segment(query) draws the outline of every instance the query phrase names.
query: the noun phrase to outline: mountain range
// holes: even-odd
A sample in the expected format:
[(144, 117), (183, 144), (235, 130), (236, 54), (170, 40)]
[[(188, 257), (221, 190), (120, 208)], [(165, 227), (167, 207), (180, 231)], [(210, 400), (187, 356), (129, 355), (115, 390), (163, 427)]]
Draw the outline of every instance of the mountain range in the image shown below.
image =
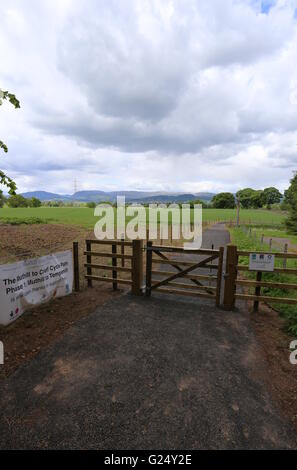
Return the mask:
[(119, 196), (125, 196), (127, 202), (147, 203), (156, 202), (170, 203), (173, 202), (185, 202), (190, 200), (199, 199), (206, 201), (210, 201), (215, 194), (210, 192), (188, 193), (151, 192), (145, 191), (111, 191), (88, 190), (84, 191), (78, 191), (71, 195), (66, 195), (44, 191), (34, 191), (21, 193), (26, 198), (36, 197), (42, 201), (62, 201), (69, 202), (73, 201), (80, 202), (100, 202), (104, 201), (115, 202), (118, 195)]

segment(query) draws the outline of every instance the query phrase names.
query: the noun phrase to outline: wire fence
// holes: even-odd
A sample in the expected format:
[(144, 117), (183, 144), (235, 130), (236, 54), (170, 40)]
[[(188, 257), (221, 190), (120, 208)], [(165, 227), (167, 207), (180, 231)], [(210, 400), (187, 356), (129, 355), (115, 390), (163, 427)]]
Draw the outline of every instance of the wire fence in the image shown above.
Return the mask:
[[(258, 230), (254, 228), (243, 225), (240, 228), (244, 234), (252, 240), (258, 245), (264, 249), (268, 247), (269, 251), (273, 251), (281, 253), (288, 253), (289, 249), (289, 245), (286, 239), (281, 240), (281, 239), (276, 240), (272, 237), (266, 236)], [(285, 257), (283, 260), (283, 265), (285, 268), (287, 264), (287, 260)]]

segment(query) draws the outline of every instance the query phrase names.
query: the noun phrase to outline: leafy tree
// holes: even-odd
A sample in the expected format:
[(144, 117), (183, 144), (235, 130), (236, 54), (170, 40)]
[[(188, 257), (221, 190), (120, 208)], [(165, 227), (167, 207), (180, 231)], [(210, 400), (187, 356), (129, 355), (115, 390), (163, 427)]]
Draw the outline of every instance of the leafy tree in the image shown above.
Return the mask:
[(195, 200), (193, 200), (189, 201), (190, 207), (193, 208), (194, 208), (195, 203), (196, 204), (201, 204), (202, 206), (202, 208), (207, 208), (208, 206), (206, 202), (198, 199)]
[(64, 202), (60, 200), (48, 200), (50, 201), (46, 201), (45, 200), (44, 205), (51, 207), (62, 207), (64, 206)]
[(39, 207), (41, 206), (41, 202), (38, 198), (34, 197), (32, 197), (28, 202), (30, 207)]
[(93, 209), (94, 208), (95, 208), (97, 204), (95, 203), (97, 202), (87, 202), (86, 206), (89, 208)]
[(240, 203), (242, 207), (247, 209), (250, 208), (258, 208), (263, 207), (264, 203), (264, 199), (263, 194), (265, 193), (261, 190), (255, 190), (251, 188), (245, 188), (241, 190), (240, 190), (236, 193), (236, 197), (240, 199)]
[(259, 208), (263, 207), (263, 191), (261, 190), (253, 190), (250, 201), (251, 203), (251, 207), (254, 208)]
[(297, 173), (296, 171), (293, 177), (290, 181), (290, 187), (285, 192), (285, 202), (288, 204), (289, 208), (289, 216), (286, 220), (285, 222), (288, 230), (292, 233), (297, 233)]
[(29, 203), (28, 199), (27, 199), (20, 195), (12, 195), (8, 198), (7, 202), (9, 206), (9, 207), (13, 208), (22, 207), (28, 207)]
[(241, 190), (240, 190), (236, 193), (236, 197), (240, 199), (240, 203), (243, 208), (248, 208), (252, 207), (252, 204), (251, 199), (254, 192), (255, 191), (251, 188), (245, 188)]
[(6, 201), (6, 199), (4, 195), (2, 190), (0, 190), (0, 207), (4, 207), (3, 206)]
[(273, 187), (267, 187), (269, 188), (265, 188), (263, 192), (263, 202), (265, 205), (269, 205), (273, 204), (280, 203), (281, 199), (282, 199), (282, 195), (277, 188)]
[(216, 195), (212, 198), (212, 206), (215, 208), (234, 208), (236, 203), (235, 198), (233, 194), (228, 192), (223, 192)]
[[(1, 170), (0, 171), (0, 184), (2, 184), (8, 187), (10, 191), (8, 191), (10, 195), (15, 195), (16, 187), (16, 185), (14, 181)], [(18, 99), (16, 98), (14, 94), (12, 94), (7, 91), (2, 91), (0, 88), (0, 106), (2, 105), (4, 100), (8, 100), (16, 109), (21, 107)], [(6, 153), (8, 152), (8, 148), (6, 144), (2, 141), (0, 139), (0, 149), (1, 149)]]

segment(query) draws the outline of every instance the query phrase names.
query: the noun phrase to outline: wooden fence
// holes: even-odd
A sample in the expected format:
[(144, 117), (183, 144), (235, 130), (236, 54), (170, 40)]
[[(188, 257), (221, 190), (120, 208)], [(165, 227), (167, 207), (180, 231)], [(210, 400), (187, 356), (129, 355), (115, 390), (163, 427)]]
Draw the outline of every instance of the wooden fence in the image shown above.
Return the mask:
[[(94, 281), (111, 282), (114, 290), (118, 289), (118, 284), (131, 285), (131, 290), (134, 295), (141, 295), (142, 291), (143, 277), (143, 244), (142, 240), (125, 241), (121, 240), (86, 240), (86, 249), (84, 253), (86, 256), (86, 262), (84, 265), (87, 269), (87, 273), (85, 277), (88, 283), (88, 287), (92, 287)], [(96, 262), (97, 258), (111, 259), (111, 265), (103, 262)], [(105, 251), (99, 251), (95, 248), (99, 248), (103, 246), (111, 248), (111, 252)], [(111, 276), (97, 275), (98, 270), (107, 271)], [(120, 278), (117, 274), (122, 272), (129, 273), (128, 278)], [(125, 248), (129, 248), (130, 253), (125, 253)], [(126, 261), (130, 264), (126, 267)], [(119, 266), (118, 260), (122, 261)]]
[[(287, 290), (288, 289), (297, 289), (297, 284), (293, 283), (287, 283), (267, 281), (262, 281), (262, 273), (265, 271), (256, 271), (256, 276), (256, 280), (240, 279), (238, 277), (238, 272), (255, 272), (249, 270), (249, 266), (241, 264), (239, 264), (239, 257), (249, 257), (251, 253), (262, 254), (267, 254), (274, 255), (275, 258), (288, 259), (297, 259), (297, 253), (286, 253), (258, 252), (238, 250), (236, 246), (230, 244), (227, 248), (226, 271), (225, 277), (224, 296), (224, 307), (228, 310), (234, 309), (236, 299), (246, 300), (250, 300), (254, 301), (254, 310), (258, 310), (259, 301), (292, 304), (297, 305), (297, 298), (271, 296), (261, 295), (261, 288), (264, 287)], [(273, 273), (279, 273), (297, 275), (297, 269), (282, 267), (275, 267)], [(255, 288), (254, 294), (238, 293), (236, 289), (237, 286), (249, 287)]]

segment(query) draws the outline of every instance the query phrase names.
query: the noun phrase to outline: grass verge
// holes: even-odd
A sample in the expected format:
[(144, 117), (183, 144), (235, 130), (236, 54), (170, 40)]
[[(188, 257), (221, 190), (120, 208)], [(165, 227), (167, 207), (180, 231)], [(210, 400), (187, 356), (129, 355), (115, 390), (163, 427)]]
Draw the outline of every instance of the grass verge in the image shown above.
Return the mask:
[[(261, 244), (258, 240), (250, 237), (239, 228), (230, 228), (231, 239), (233, 244), (237, 246), (239, 250), (256, 251), (269, 251), (269, 246), (265, 244)], [(286, 321), (287, 328), (290, 333), (297, 336), (297, 305), (282, 304), (275, 302), (270, 302), (269, 305), (280, 313), (280, 314)], [(262, 273), (262, 281), (284, 283), (297, 283), (297, 276), (284, 273)], [(261, 287), (261, 294), (269, 296), (297, 298), (297, 290), (289, 289), (284, 289), (265, 287)], [(297, 260), (291, 259), (287, 259), (287, 268), (292, 268), (297, 269)], [(256, 280), (256, 272), (245, 272), (244, 276), (251, 280)], [(283, 267), (283, 260), (275, 258), (275, 267)], [(239, 257), (239, 264), (248, 264), (248, 257)], [(254, 293), (254, 288), (249, 289), (249, 293)]]

